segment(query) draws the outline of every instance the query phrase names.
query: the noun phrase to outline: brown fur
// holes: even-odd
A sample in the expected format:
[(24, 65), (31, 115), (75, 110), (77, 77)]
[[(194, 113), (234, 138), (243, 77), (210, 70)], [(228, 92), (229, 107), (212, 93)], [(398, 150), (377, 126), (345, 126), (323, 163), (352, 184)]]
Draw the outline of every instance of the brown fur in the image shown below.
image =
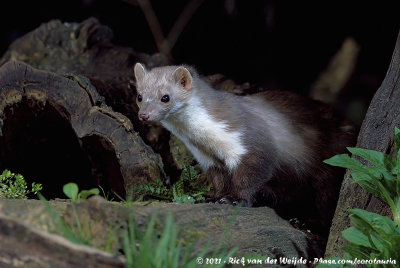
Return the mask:
[[(306, 142), (309, 149), (309, 154), (313, 155), (311, 163), (306, 163), (306, 171), (299, 180), (291, 180), (299, 175), (292, 171), (294, 167), (281, 167), (280, 171), (267, 183), (268, 187), (261, 192), (260, 204), (274, 205), (281, 214), (287, 217), (293, 216), (300, 211), (302, 213), (301, 218), (308, 218), (325, 232), (329, 226), (334, 212), (343, 174), (343, 171), (323, 163), (322, 161), (337, 154), (344, 153), (345, 147), (355, 144), (354, 127), (346, 121), (335, 116), (330, 106), (292, 93), (276, 91), (268, 91), (256, 95), (273, 104), (279, 111), (287, 116), (295, 127), (297, 134)], [(268, 196), (274, 196), (271, 201)]]
[[(170, 66), (153, 69), (149, 72), (135, 65), (135, 72), (138, 84), (138, 93), (153, 101), (138, 102), (140, 111), (151, 114), (150, 120), (159, 121), (187, 144), (199, 161), (203, 161), (205, 172), (212, 182), (215, 190), (215, 200), (227, 200), (226, 197), (243, 202), (247, 205), (266, 205), (276, 208), (279, 214), (285, 217), (298, 217), (314, 222), (321, 232), (327, 232), (333, 214), (342, 177), (341, 171), (325, 164), (321, 161), (344, 151), (345, 147), (353, 144), (354, 130), (348, 123), (335, 117), (330, 107), (321, 103), (292, 93), (276, 91), (269, 91), (245, 97), (241, 97), (228, 93), (215, 90), (199, 79), (193, 70), (189, 70), (181, 66)], [(236, 159), (231, 149), (240, 153), (243, 146), (245, 153), (239, 157), (240, 161), (231, 167), (227, 164), (229, 159)], [(193, 122), (193, 118), (211, 120), (216, 127), (225, 126), (219, 130), (197, 122)], [(162, 103), (158, 100), (165, 94), (170, 94), (171, 102)], [(218, 133), (226, 133), (226, 141)], [(205, 131), (203, 136), (199, 136), (198, 131)], [(192, 105), (201, 105), (199, 111)], [(194, 115), (189, 113), (203, 113), (207, 114)], [(203, 127), (196, 129), (197, 123)], [(198, 102), (190, 102), (193, 98)], [(237, 133), (240, 137), (230, 133)]]

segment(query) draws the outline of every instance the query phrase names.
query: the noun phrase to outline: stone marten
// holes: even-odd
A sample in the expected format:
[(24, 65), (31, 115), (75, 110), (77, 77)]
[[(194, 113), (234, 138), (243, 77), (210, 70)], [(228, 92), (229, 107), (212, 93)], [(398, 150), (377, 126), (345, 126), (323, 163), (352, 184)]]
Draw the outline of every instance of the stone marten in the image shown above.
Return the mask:
[(321, 161), (344, 151), (346, 146), (352, 145), (354, 134), (353, 127), (345, 121), (337, 119), (328, 105), (289, 92), (271, 91), (245, 96), (239, 96), (214, 89), (200, 78), (194, 69), (186, 66), (167, 66), (146, 70), (142, 64), (137, 63), (134, 68), (137, 85), (137, 104), (139, 108), (138, 116), (141, 121), (157, 121), (181, 140), (191, 152), (213, 184), (215, 203), (236, 204), (240, 202), (247, 206), (271, 206), (282, 216), (286, 218), (296, 217), (317, 226), (323, 232), (328, 230), (335, 207), (342, 178), (341, 171), (325, 164)]

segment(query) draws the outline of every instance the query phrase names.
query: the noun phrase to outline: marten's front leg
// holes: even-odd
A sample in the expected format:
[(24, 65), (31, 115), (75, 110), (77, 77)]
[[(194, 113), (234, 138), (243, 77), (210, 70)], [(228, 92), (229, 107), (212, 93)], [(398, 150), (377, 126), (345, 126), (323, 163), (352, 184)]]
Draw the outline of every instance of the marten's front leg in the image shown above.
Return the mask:
[(255, 155), (245, 156), (240, 164), (236, 168), (233, 173), (232, 180), (233, 188), (231, 194), (237, 199), (244, 203), (245, 206), (252, 206), (257, 201), (256, 198), (257, 194), (266, 187), (266, 183), (272, 178), (272, 173), (275, 162), (262, 156)]
[(224, 204), (232, 204), (233, 200), (231, 196), (232, 188), (231, 176), (228, 171), (223, 168), (215, 167), (215, 166), (209, 168), (206, 173), (207, 178), (212, 181), (214, 191), (214, 195), (212, 199), (208, 200), (209, 201), (213, 203)]
[[(235, 206), (241, 204), (247, 207), (251, 207), (255, 200), (252, 196), (255, 196), (256, 192), (254, 192), (252, 187), (249, 187), (247, 174), (236, 174), (241, 177), (236, 178), (236, 183), (242, 184), (238, 187), (235, 183), (233, 176), (235, 176), (235, 172), (233, 175), (225, 169), (213, 167), (208, 170), (207, 173), (208, 178), (212, 179), (213, 186), (214, 190), (214, 197), (207, 201), (217, 204), (227, 204)], [(258, 191), (260, 187), (255, 187), (254, 190)]]

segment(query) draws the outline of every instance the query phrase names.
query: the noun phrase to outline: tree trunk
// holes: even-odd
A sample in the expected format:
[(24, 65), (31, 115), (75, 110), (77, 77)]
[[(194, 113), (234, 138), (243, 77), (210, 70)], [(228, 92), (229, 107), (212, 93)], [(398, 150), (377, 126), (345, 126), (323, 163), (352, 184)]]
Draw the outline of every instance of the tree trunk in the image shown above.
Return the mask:
[[(394, 151), (393, 141), (394, 133), (394, 128), (400, 126), (400, 33), (399, 33), (389, 69), (383, 82), (373, 98), (362, 125), (358, 138), (357, 147), (369, 149), (391, 154), (393, 155)], [(325, 256), (331, 256), (344, 255), (341, 251), (342, 246), (347, 242), (342, 236), (340, 232), (350, 226), (349, 214), (347, 210), (353, 208), (359, 208), (385, 215), (391, 216), (390, 208), (384, 203), (367, 192), (357, 185), (347, 172), (344, 179), (340, 193), (339, 199), (335, 214), (331, 228)]]

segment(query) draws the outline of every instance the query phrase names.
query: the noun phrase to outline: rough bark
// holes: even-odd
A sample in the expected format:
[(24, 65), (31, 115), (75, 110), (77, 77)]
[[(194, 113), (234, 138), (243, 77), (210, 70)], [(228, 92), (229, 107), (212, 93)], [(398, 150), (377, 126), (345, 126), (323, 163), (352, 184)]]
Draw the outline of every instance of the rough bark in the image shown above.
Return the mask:
[[(393, 147), (394, 128), (400, 126), (400, 34), (399, 34), (389, 68), (385, 78), (372, 100), (364, 120), (358, 137), (358, 141), (356, 147), (364, 148), (383, 152), (393, 154)], [(347, 210), (353, 208), (359, 208), (385, 215), (391, 216), (391, 212), (387, 205), (364, 190), (354, 182), (347, 171), (344, 179), (340, 193), (338, 204), (332, 224), (326, 251), (326, 256), (341, 255), (340, 249), (345, 244), (345, 239), (341, 236), (341, 232), (350, 226), (349, 214)]]
[[(61, 75), (46, 71), (37, 70), (22, 62), (11, 61), (0, 67), (0, 168), (4, 169), (14, 165), (24, 165), (29, 166), (27, 173), (34, 172), (41, 178), (46, 177), (47, 181), (42, 183), (46, 185), (48, 197), (54, 196), (49, 191), (55, 191), (74, 177), (66, 178), (66, 182), (61, 180), (67, 174), (81, 178), (80, 186), (109, 185), (108, 189), (121, 194), (132, 185), (153, 181), (163, 176), (161, 159), (146, 145), (133, 129), (131, 122), (123, 115), (114, 111), (104, 104), (104, 100), (86, 78), (78, 75)], [(76, 151), (69, 148), (76, 147)], [(66, 132), (72, 133), (67, 136)], [(61, 131), (57, 132), (58, 127)]]

